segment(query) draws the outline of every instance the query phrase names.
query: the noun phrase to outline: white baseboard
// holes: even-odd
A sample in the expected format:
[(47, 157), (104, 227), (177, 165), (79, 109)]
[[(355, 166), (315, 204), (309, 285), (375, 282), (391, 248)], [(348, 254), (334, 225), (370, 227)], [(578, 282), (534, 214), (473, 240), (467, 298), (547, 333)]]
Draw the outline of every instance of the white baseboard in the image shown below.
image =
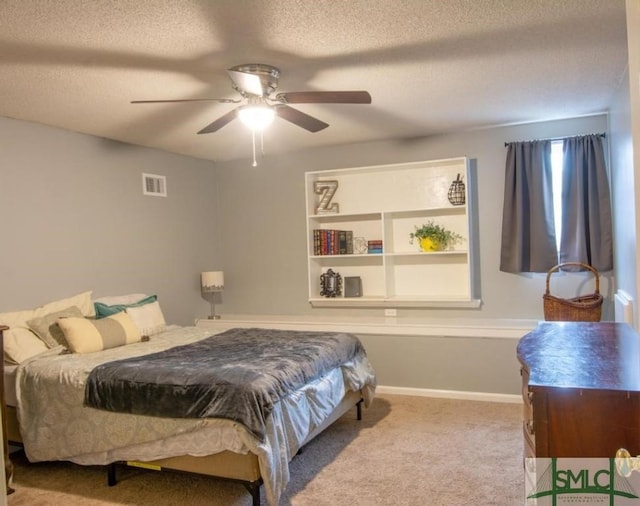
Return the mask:
[(514, 403), (522, 404), (522, 396), (515, 394), (506, 394), (479, 392), (464, 391), (444, 390), (427, 389), (403, 387), (397, 387), (378, 385), (376, 388), (376, 393), (383, 394), (403, 395), (414, 396), (443, 398), (467, 400), (491, 402)]

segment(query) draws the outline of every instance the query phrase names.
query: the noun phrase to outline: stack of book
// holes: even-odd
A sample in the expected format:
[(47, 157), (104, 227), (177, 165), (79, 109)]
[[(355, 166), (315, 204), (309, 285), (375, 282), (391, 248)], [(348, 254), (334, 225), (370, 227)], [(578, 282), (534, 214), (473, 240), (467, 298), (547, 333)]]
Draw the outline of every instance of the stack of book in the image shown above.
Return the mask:
[(381, 240), (369, 240), (368, 243), (368, 252), (369, 254), (376, 253), (382, 253), (383, 251), (383, 241)]
[(317, 256), (328, 255), (332, 255), (353, 254), (353, 232), (351, 231), (328, 229), (313, 229), (313, 254)]

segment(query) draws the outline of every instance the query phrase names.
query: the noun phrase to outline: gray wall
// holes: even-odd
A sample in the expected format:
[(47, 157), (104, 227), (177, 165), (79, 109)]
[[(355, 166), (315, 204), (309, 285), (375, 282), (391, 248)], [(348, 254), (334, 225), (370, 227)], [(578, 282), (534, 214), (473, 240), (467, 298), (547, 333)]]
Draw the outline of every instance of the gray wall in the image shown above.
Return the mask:
[[(541, 319), (546, 275), (516, 275), (499, 272), (499, 263), (505, 157), (505, 141), (525, 140), (607, 131), (607, 116), (601, 115), (582, 118), (479, 130), (406, 141), (388, 141), (301, 152), (284, 157), (265, 157), (256, 168), (250, 167), (250, 159), (215, 166), (218, 180), (224, 191), (220, 197), (220, 206), (226, 217), (221, 221), (222, 249), (221, 254), (225, 277), (222, 312), (256, 314), (383, 315), (382, 309), (339, 309), (311, 308), (308, 303), (306, 248), (304, 172), (308, 171), (464, 156), (474, 160), (476, 168), (480, 259), (481, 308), (468, 310), (404, 309), (398, 310), (399, 317), (521, 319)], [(566, 276), (561, 283), (570, 287), (564, 295), (572, 295), (581, 289), (589, 291), (591, 275), (579, 276)], [(612, 292), (611, 273), (602, 273), (601, 290), (607, 298), (605, 317), (612, 316), (610, 304)]]
[(636, 302), (634, 315), (636, 330), (640, 322), (638, 314), (638, 285), (640, 281), (639, 257), (637, 251), (637, 239), (640, 232), (640, 188), (637, 183), (640, 166), (640, 89), (637, 84), (640, 80), (640, 10), (637, 3), (632, 0), (626, 0), (629, 65), (618, 90), (613, 97), (609, 113), (610, 129), (610, 149), (613, 170), (611, 174), (614, 212), (615, 269), (616, 289), (621, 289), (631, 295)]
[[(503, 142), (606, 131), (607, 116), (600, 116), (470, 131), (408, 141), (389, 141), (321, 149), (262, 159), (258, 167), (250, 168), (250, 159), (220, 165), (0, 117), (2, 167), (0, 174), (3, 249), (1, 271), (0, 311), (24, 309), (91, 288), (96, 296), (139, 291), (158, 294), (168, 321), (187, 325), (210, 310), (199, 294), (199, 273), (203, 270), (225, 270), (225, 287), (219, 313), (345, 316), (382, 316), (382, 309), (312, 309), (307, 302), (307, 282), (304, 171), (466, 156), (474, 160), (477, 183), (479, 256), (482, 308), (469, 310), (399, 309), (399, 320), (417, 317), (425, 321), (442, 317), (462, 323), (485, 319), (541, 319), (545, 275), (510, 275), (498, 271), (505, 149)], [(383, 386), (518, 394), (520, 378), (515, 352), (516, 339), (363, 335), (363, 340)], [(145, 197), (141, 191), (141, 172), (167, 175), (169, 198)], [(603, 274), (601, 289), (609, 297), (613, 291), (610, 274)], [(580, 290), (583, 280), (566, 279), (571, 291)]]
[(374, 367), (379, 385), (422, 389), (464, 392), (478, 392), (519, 395), (521, 387), (520, 366), (516, 356), (517, 339), (505, 338), (491, 338), (487, 339), (471, 337), (434, 336), (359, 335), (361, 340)]
[[(638, 297), (636, 281), (637, 277), (637, 236), (635, 186), (635, 175), (633, 167), (633, 150), (631, 130), (631, 115), (629, 87), (626, 78), (616, 94), (610, 112), (610, 146), (612, 167), (616, 168), (611, 173), (613, 199), (612, 203), (614, 210), (613, 217), (615, 249), (614, 265), (615, 269), (616, 289), (622, 289), (637, 301)], [(637, 310), (635, 316), (637, 327)]]
[[(567, 136), (607, 131), (607, 115), (485, 129), (412, 140), (379, 142), (300, 152), (284, 157), (264, 157), (256, 168), (250, 167), (250, 160), (216, 165), (217, 180), (224, 191), (220, 195), (220, 209), (225, 210), (221, 224), (221, 257), (226, 279), (221, 313), (381, 317), (383, 309), (349, 309), (311, 308), (307, 301), (308, 292), (307, 281), (304, 172), (309, 171), (466, 156), (473, 160), (477, 185), (480, 284), (482, 305), (479, 309), (398, 309), (398, 320), (418, 318), (428, 322), (434, 319), (446, 319), (461, 323), (496, 319), (539, 320), (543, 318), (542, 303), (546, 274), (516, 275), (499, 272), (499, 261), (506, 141)], [(516, 354), (517, 339), (500, 339), (375, 335), (362, 335), (362, 339), (382, 386), (497, 393), (519, 395), (521, 382)], [(574, 275), (562, 277), (563, 297), (594, 289), (591, 275)], [(613, 273), (601, 273), (601, 291), (606, 297), (604, 318), (612, 318)]]
[[(634, 200), (635, 211), (632, 215), (635, 219), (635, 229), (633, 235), (636, 240), (640, 234), (640, 187), (637, 183), (640, 172), (640, 85), (640, 28), (640, 7), (637, 1), (627, 0), (626, 7), (628, 50), (628, 80), (623, 81), (625, 87), (629, 87), (629, 100), (631, 143), (623, 148), (633, 153), (628, 155), (633, 158), (633, 167), (627, 166), (627, 171), (634, 176)], [(637, 253), (637, 244), (636, 242), (635, 259), (635, 290), (637, 294), (640, 283), (640, 269), (638, 265), (640, 258)], [(633, 260), (629, 255), (628, 271), (630, 276), (634, 271), (630, 266)], [(636, 325), (640, 320), (637, 309), (637, 297), (636, 300)], [(625, 103), (620, 114), (624, 115)], [(629, 233), (623, 230), (622, 234)]]
[[(3, 244), (0, 268), (0, 312), (32, 308), (43, 303), (91, 289), (95, 296), (140, 292), (157, 294), (164, 313), (169, 321), (183, 324), (192, 323), (195, 316), (208, 313), (208, 304), (200, 297), (199, 272), (218, 268), (218, 215), (216, 202), (217, 188), (211, 163), (150, 149), (128, 145), (21, 121), (0, 118), (0, 190), (0, 236)], [(142, 196), (142, 172), (167, 176), (168, 198)]]

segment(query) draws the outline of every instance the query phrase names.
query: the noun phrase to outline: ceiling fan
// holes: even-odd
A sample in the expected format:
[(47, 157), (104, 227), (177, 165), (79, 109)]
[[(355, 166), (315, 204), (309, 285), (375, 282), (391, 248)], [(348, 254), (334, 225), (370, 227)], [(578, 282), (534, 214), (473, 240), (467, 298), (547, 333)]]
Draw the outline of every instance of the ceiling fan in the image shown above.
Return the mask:
[(149, 103), (203, 102), (237, 103), (246, 102), (225, 114), (200, 130), (198, 134), (214, 133), (238, 117), (253, 130), (261, 131), (277, 116), (311, 132), (317, 132), (329, 126), (327, 123), (289, 106), (289, 104), (317, 103), (336, 104), (371, 104), (371, 95), (366, 91), (307, 91), (276, 93), (280, 72), (278, 68), (264, 64), (242, 64), (226, 70), (232, 81), (232, 87), (241, 94), (241, 99), (213, 98), (161, 100), (134, 100), (132, 104)]

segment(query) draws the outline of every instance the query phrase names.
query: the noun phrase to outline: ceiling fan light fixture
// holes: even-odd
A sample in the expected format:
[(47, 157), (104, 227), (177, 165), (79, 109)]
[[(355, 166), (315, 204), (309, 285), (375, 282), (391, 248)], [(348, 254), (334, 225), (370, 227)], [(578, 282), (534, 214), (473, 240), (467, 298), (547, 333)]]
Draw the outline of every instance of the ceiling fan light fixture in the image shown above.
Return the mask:
[(275, 94), (280, 76), (280, 70), (270, 65), (258, 63), (237, 65), (227, 70), (233, 87), (240, 95), (240, 99), (218, 98), (174, 99), (158, 100), (136, 100), (131, 103), (154, 103), (199, 102), (239, 103), (246, 100), (246, 105), (239, 106), (229, 111), (197, 132), (199, 134), (207, 134), (216, 132), (237, 118), (251, 130), (253, 153), (253, 166), (257, 166), (256, 157), (256, 133), (260, 134), (260, 144), (264, 155), (264, 132), (273, 121), (276, 115), (280, 118), (313, 133), (327, 128), (329, 124), (305, 113), (289, 106), (289, 104), (368, 104), (372, 102), (370, 94), (365, 90), (337, 91), (298, 91)]
[(238, 109), (237, 114), (241, 122), (253, 131), (262, 131), (268, 127), (273, 121), (275, 117), (275, 110), (267, 105), (263, 104), (253, 105), (255, 104), (249, 104)]

